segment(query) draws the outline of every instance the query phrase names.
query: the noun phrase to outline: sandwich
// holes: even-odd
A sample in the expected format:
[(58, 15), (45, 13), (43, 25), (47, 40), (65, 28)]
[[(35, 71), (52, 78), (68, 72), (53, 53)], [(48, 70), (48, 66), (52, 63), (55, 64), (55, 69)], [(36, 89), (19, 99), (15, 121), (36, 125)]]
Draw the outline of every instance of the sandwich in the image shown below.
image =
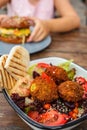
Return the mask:
[(11, 50), (9, 54), (4, 67), (11, 76), (17, 80), (18, 80), (26, 76), (27, 75), (27, 71), (29, 64), (30, 58), (29, 53), (24, 47), (17, 45), (18, 46), (14, 46)]
[(31, 32), (30, 30), (30, 26), (33, 25), (33, 21), (32, 21), (27, 17), (20, 17), (14, 16), (16, 17), (10, 17), (2, 18), (0, 21), (0, 40), (5, 42), (8, 43), (12, 43), (16, 44), (23, 43), (27, 42), (27, 38), (28, 38)]

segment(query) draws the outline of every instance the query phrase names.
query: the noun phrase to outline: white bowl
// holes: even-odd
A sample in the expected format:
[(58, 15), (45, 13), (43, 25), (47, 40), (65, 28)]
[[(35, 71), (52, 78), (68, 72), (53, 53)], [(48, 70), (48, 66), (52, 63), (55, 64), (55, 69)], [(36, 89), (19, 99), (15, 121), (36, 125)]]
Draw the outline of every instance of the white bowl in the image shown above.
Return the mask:
[[(57, 126), (46, 126), (37, 122), (33, 120), (24, 113), (13, 101), (10, 97), (5, 89), (3, 89), (3, 93), (5, 97), (8, 102), (17, 113), (23, 121), (29, 125), (32, 129), (37, 130), (61, 130), (59, 129), (64, 130), (69, 130), (75, 127), (80, 124), (85, 120), (87, 120), (87, 114), (86, 114), (83, 116), (75, 120), (69, 122), (63, 125)], [(52, 65), (57, 65), (61, 63), (63, 63), (68, 60), (65, 59), (56, 57), (47, 57), (49, 58), (44, 58), (36, 60), (30, 62), (30, 65), (41, 62), (50, 63), (54, 64)], [(74, 63), (71, 63), (70, 69), (71, 68), (76, 68), (76, 76), (81, 76), (85, 78), (87, 78), (87, 71), (78, 65)]]

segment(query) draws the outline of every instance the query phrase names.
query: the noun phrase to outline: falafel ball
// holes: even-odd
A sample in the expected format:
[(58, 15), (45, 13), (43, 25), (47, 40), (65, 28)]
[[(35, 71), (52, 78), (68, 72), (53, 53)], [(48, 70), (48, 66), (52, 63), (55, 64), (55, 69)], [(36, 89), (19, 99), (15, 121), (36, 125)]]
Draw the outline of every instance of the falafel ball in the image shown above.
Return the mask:
[(84, 91), (82, 87), (82, 86), (77, 83), (73, 81), (66, 81), (62, 83), (61, 83), (58, 88), (58, 91), (61, 98), (63, 98), (63, 100), (65, 100), (69, 102), (76, 102), (81, 100), (84, 93)]
[(54, 81), (51, 79), (50, 80), (44, 79), (40, 76), (38, 77), (36, 77), (33, 81), (30, 87), (30, 93), (34, 100), (35, 99), (41, 101), (50, 102), (57, 99), (58, 98), (58, 94), (57, 87)]
[(67, 73), (62, 67), (56, 66), (52, 66), (48, 67), (45, 71), (46, 74), (52, 78), (53, 78), (53, 79), (58, 86), (61, 82), (63, 82), (69, 80)]

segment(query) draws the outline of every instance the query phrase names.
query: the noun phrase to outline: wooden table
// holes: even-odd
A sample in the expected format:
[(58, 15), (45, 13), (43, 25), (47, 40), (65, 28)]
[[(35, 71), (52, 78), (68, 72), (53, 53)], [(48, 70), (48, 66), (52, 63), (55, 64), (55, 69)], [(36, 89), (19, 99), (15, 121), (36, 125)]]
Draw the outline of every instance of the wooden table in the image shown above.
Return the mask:
[[(68, 33), (62, 34), (58, 34), (58, 33), (50, 35), (52, 36), (52, 42), (50, 46), (44, 50), (35, 54), (32, 54), (31, 56), (31, 60), (34, 60), (39, 58), (48, 57), (59, 57), (69, 59), (73, 59), (75, 63), (81, 66), (87, 70), (87, 27), (85, 26), (83, 27), (82, 27), (78, 30), (73, 31)], [(0, 91), (0, 130), (31, 130), (28, 125), (23, 122), (14, 111), (7, 102), (2, 93), (2, 91)], [(87, 121), (86, 121), (79, 126), (73, 129), (74, 130), (87, 130)]]

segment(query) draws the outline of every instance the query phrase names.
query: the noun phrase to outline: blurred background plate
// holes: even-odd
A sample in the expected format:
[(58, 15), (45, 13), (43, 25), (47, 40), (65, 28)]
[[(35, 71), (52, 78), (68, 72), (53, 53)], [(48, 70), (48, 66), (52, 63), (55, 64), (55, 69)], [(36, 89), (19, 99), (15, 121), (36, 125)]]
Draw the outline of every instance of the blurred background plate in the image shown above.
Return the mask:
[(38, 52), (48, 47), (51, 43), (51, 37), (49, 36), (47, 37), (42, 41), (35, 43), (36, 42), (28, 43), (23, 44), (25, 45), (19, 44), (10, 44), (0, 41), (0, 55), (7, 54), (8, 54), (12, 47), (14, 47), (16, 45), (21, 45), (25, 47), (29, 52), (31, 54)]

